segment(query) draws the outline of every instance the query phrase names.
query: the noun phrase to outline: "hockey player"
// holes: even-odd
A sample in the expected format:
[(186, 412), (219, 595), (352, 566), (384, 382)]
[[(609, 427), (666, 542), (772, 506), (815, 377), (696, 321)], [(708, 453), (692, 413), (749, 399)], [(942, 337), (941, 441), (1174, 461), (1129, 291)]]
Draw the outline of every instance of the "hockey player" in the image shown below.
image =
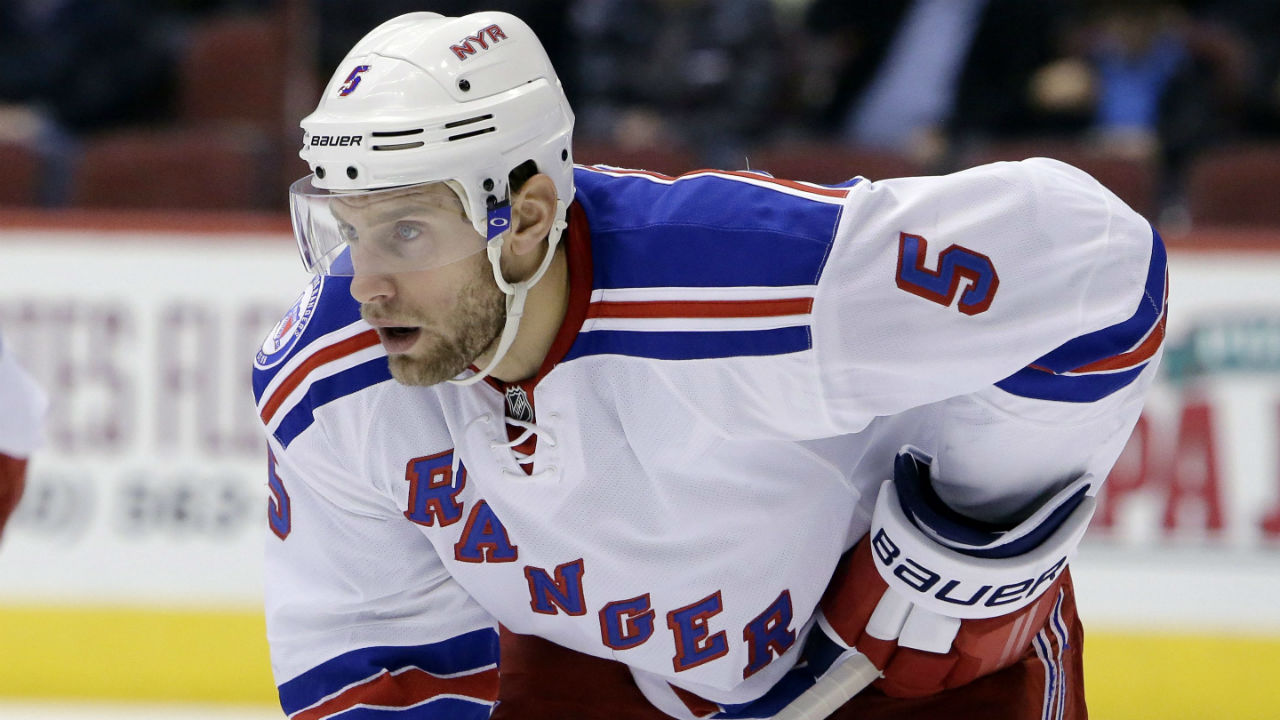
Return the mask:
[(316, 276), (257, 354), (254, 389), (270, 445), (266, 614), (280, 702), (291, 718), (822, 718), (1084, 718), (1080, 632), (1067, 565), (1093, 511), (1095, 496), (1135, 422), (1159, 357), (1165, 317), (1165, 250), (1151, 226), (1088, 175), (1049, 159), (1001, 163), (944, 176), (820, 186), (744, 172), (700, 171), (674, 178), (638, 170), (572, 165), (572, 114), (539, 42), (520, 19), (496, 12), (451, 18), (416, 12), (380, 25), (354, 47), (306, 119), (302, 155), (314, 172), (291, 187), (293, 220), (303, 259)]
[(46, 402), (42, 391), (5, 345), (0, 336), (0, 536), (23, 494), (28, 459), (41, 441), (40, 429)]

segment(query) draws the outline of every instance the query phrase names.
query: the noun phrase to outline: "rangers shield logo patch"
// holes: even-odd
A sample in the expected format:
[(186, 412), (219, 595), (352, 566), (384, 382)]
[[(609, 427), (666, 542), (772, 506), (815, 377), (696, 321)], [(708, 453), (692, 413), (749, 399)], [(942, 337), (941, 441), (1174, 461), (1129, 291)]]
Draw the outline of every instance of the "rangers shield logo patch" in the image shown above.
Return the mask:
[(255, 358), (255, 365), (260, 369), (269, 369), (283, 360), (301, 337), (315, 310), (323, 283), (323, 276), (315, 276), (290, 309), (268, 334)]

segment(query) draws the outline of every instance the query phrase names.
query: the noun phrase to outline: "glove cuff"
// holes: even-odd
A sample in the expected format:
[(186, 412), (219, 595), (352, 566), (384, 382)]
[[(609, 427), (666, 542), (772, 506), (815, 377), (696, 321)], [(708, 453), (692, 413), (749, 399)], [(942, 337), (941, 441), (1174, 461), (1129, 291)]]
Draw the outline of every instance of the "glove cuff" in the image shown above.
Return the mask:
[[(979, 557), (982, 546), (953, 549), (943, 533), (916, 524), (924, 513), (913, 513), (914, 521), (904, 509), (894, 480), (886, 480), (879, 491), (870, 531), (871, 551), (876, 569), (889, 587), (914, 604), (944, 616), (965, 619), (998, 617), (1026, 607), (1047, 590), (1060, 575), (1077, 548), (1095, 508), (1096, 500), (1082, 492), (1088, 487), (1083, 477), (1060, 492), (1037, 513), (984, 546), (1014, 546), (1004, 538), (1034, 539), (1034, 546), (1018, 554), (1000, 557)], [(1016, 545), (1026, 547), (1031, 542), (1020, 542)]]

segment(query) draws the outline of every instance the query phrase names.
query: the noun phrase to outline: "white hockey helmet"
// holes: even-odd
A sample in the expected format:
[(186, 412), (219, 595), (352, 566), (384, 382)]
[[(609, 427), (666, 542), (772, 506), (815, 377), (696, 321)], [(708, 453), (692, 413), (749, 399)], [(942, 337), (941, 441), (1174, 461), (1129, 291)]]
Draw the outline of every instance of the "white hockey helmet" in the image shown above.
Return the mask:
[[(521, 19), (503, 12), (480, 12), (453, 19), (425, 11), (402, 15), (375, 28), (352, 48), (326, 87), (317, 109), (301, 121), (304, 139), (300, 155), (314, 172), (290, 187), (292, 217), (305, 266), (318, 274), (352, 274), (354, 270), (345, 246), (343, 229), (330, 210), (330, 202), (345, 195), (444, 181), (458, 195), (474, 228), (488, 243), (499, 285), (511, 293), (496, 266), (501, 234), (510, 222), (508, 173), (529, 159), (554, 181), (561, 205), (547, 255), (548, 261), (563, 229), (565, 210), (574, 193), (571, 137), (574, 118), (555, 72), (539, 40)], [(419, 269), (454, 261), (485, 248), (485, 242), (460, 243), (420, 259)]]

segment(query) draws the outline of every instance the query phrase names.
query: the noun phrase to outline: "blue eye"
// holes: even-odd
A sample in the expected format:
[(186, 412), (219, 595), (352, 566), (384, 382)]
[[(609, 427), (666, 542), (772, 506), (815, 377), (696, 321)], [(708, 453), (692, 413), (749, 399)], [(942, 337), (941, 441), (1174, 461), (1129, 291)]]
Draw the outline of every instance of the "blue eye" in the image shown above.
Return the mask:
[(421, 229), (415, 225), (408, 223), (397, 223), (394, 229), (395, 236), (398, 240), (405, 241), (412, 241), (421, 235)]

